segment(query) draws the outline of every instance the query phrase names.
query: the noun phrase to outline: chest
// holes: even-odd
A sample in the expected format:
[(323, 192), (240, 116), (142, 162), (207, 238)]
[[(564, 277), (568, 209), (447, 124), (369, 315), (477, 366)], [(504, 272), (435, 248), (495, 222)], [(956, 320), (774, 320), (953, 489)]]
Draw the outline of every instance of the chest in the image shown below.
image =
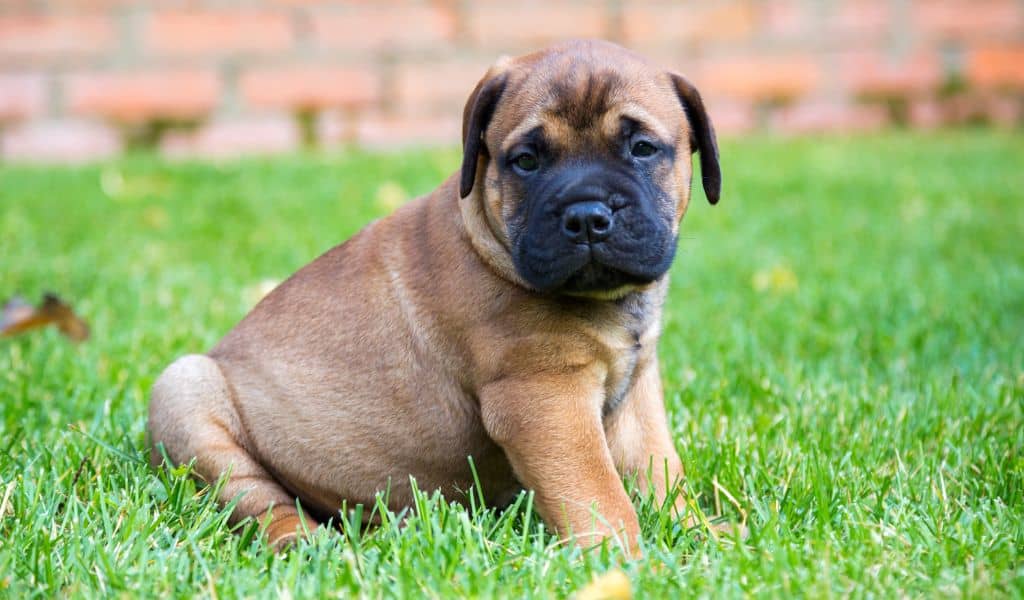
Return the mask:
[(583, 315), (577, 326), (589, 341), (595, 360), (603, 364), (605, 376), (603, 383), (604, 391), (601, 408), (602, 415), (606, 418), (616, 412), (627, 401), (639, 376), (656, 357), (656, 349), (660, 331), (660, 302), (653, 301), (650, 295), (637, 295), (614, 304), (602, 306), (602, 310)]
[(605, 395), (602, 407), (602, 415), (605, 419), (612, 415), (625, 404), (640, 375), (656, 357), (656, 347), (660, 331), (657, 321), (646, 324), (644, 330), (628, 330), (625, 344), (609, 347), (603, 358), (607, 368), (605, 383)]

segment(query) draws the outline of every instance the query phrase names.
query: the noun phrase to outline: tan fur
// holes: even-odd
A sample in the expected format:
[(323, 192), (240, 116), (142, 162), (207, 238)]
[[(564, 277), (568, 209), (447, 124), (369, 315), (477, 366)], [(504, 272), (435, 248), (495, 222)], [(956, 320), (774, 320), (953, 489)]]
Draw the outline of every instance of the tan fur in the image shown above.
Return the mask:
[[(262, 517), (270, 542), (279, 548), (317, 521), (300, 519), (294, 501), (321, 519), (335, 515), (342, 502), (372, 504), (377, 493), (389, 488), (389, 505), (396, 510), (411, 504), (410, 475), (421, 489), (438, 489), (459, 501), (474, 482), (467, 457), (473, 457), (486, 499), (495, 505), (507, 502), (524, 487), (535, 490), (538, 509), (549, 526), (585, 545), (612, 536), (634, 552), (640, 527), (620, 477), (635, 475), (661, 499), (683, 474), (668, 430), (655, 351), (667, 281), (590, 298), (543, 295), (530, 291), (516, 273), (509, 256), (506, 218), (521, 200), (500, 187), (494, 162), (481, 157), (472, 194), (460, 199), (457, 173), (431, 194), (414, 201), (313, 261), (271, 293), (206, 356), (186, 356), (168, 367), (153, 387), (149, 423), (150, 443), (163, 446), (174, 464), (196, 459), (196, 473), (209, 482), (231, 469), (221, 502), (243, 494), (232, 518)], [(674, 171), (664, 173), (663, 183), (675, 196), (680, 220), (690, 197), (689, 125), (667, 75), (631, 53), (606, 43), (579, 42), (499, 63), (485, 77), (529, 78), (525, 93), (500, 102), (486, 131), (486, 148), (499, 149), (522, 124), (543, 125), (570, 151), (582, 154), (609, 132), (608, 124), (581, 132), (551, 113), (550, 83), (585, 65), (625, 76), (627, 85), (614, 91), (614, 113), (626, 111), (674, 137), (678, 153)]]

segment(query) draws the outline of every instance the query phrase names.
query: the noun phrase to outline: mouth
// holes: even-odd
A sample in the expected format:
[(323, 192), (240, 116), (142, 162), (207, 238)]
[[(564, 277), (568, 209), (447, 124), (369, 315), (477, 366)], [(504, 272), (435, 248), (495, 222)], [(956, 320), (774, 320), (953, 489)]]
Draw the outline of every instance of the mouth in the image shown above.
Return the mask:
[(534, 260), (518, 260), (520, 274), (535, 289), (539, 292), (598, 298), (617, 298), (633, 290), (646, 286), (659, 278), (664, 272), (660, 265), (646, 269), (630, 255), (623, 255), (602, 243), (574, 245), (549, 254), (545, 252), (543, 257), (531, 256)]
[(604, 263), (596, 256), (594, 250), (590, 249), (590, 260), (574, 272), (558, 287), (558, 291), (572, 295), (579, 295), (606, 294), (623, 290), (627, 291), (651, 283), (651, 278), (634, 274), (614, 267)]
[(675, 235), (666, 216), (657, 211), (655, 202), (634, 201), (613, 211), (603, 202), (576, 199), (573, 203), (555, 210), (538, 210), (533, 212), (523, 228), (512, 235), (513, 259), (517, 272), (530, 287), (538, 292), (603, 298), (618, 297), (659, 280), (668, 270), (675, 252)]

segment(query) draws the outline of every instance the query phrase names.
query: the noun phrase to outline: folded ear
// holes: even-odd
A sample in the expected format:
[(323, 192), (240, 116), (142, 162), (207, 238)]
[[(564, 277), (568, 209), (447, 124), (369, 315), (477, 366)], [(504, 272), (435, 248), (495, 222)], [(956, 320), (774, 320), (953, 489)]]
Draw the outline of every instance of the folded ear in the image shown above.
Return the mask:
[(462, 133), (464, 154), (461, 168), (460, 197), (465, 198), (472, 190), (476, 180), (476, 173), (480, 155), (487, 152), (483, 139), (486, 128), (492, 117), (507, 80), (505, 72), (495, 74), (493, 68), (477, 85), (468, 100), (464, 109)]
[(676, 93), (681, 103), (690, 125), (692, 151), (699, 152), (703, 185), (706, 196), (710, 204), (716, 204), (720, 198), (721, 188), (721, 174), (716, 136), (712, 124), (697, 90), (688, 80), (681, 76), (675, 74), (671, 74)]

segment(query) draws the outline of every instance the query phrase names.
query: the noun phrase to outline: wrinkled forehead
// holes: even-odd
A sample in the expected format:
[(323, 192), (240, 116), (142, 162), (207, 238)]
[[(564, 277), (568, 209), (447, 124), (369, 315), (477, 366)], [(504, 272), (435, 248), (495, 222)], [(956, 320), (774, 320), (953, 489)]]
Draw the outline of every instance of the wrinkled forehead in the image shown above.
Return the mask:
[(531, 132), (541, 131), (546, 139), (571, 146), (601, 139), (618, 139), (624, 126), (645, 131), (660, 139), (674, 144), (682, 133), (683, 112), (667, 77), (664, 73), (643, 63), (603, 64), (567, 59), (554, 64), (544, 63), (514, 68), (505, 91), (508, 101), (500, 101), (491, 126), (504, 151)]

